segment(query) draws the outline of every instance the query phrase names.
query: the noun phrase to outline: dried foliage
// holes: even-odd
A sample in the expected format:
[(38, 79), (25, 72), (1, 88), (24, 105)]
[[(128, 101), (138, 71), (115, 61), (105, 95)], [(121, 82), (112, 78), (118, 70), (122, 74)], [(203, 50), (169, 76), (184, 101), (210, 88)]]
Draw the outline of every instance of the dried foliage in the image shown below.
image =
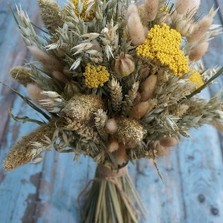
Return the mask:
[[(14, 15), (24, 40), (37, 62), (28, 63), (26, 67), (16, 67), (11, 70), (11, 76), (26, 87), (37, 107), (31, 101), (20, 95), (31, 106), (50, 120), (47, 124), (42, 124), (38, 129), (15, 144), (6, 159), (4, 165), (5, 169), (13, 169), (32, 160), (43, 151), (51, 147), (60, 152), (72, 152), (76, 155), (84, 154), (93, 158), (98, 164), (107, 165), (113, 170), (122, 167), (126, 162), (141, 158), (154, 158), (167, 153), (168, 147), (176, 145), (182, 137), (189, 137), (189, 130), (207, 124), (211, 124), (222, 130), (222, 115), (223, 101), (220, 95), (208, 100), (200, 99), (198, 93), (214, 80), (223, 70), (214, 68), (205, 69), (199, 62), (207, 51), (210, 40), (222, 32), (222, 28), (212, 22), (217, 10), (211, 9), (208, 15), (200, 19), (194, 17), (201, 1), (189, 1), (177, 0), (176, 6), (167, 4), (170, 1), (146, 0), (140, 4), (130, 4), (128, 0), (97, 0), (69, 1), (63, 9), (54, 1), (39, 0), (42, 18), (47, 30), (43, 36), (38, 36), (27, 14), (18, 6), (16, 15)], [(116, 204), (122, 197), (110, 197), (112, 206), (111, 211), (115, 222), (126, 222), (117, 213)], [(108, 190), (118, 190), (109, 183), (103, 183), (97, 188), (100, 193), (104, 193)], [(112, 222), (104, 219), (103, 210), (98, 214), (98, 205), (96, 220), (86, 220), (86, 222)], [(131, 217), (132, 208), (126, 204), (129, 208), (128, 213), (129, 222), (135, 222), (134, 213)], [(101, 205), (105, 202), (103, 197)]]

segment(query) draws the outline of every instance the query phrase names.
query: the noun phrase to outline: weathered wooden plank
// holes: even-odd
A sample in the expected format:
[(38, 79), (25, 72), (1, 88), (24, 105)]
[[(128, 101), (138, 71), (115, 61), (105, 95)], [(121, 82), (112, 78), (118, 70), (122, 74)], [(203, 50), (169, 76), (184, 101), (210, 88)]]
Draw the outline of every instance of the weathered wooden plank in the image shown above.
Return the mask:
[[(42, 163), (38, 165), (30, 165), (22, 167), (12, 172), (7, 172), (0, 169), (0, 193), (1, 201), (0, 216), (1, 222), (32, 222), (32, 215), (35, 211), (37, 192), (42, 167)], [(9, 79), (8, 73), (10, 68), (15, 65), (21, 65), (26, 57), (27, 52), (19, 33), (16, 25), (10, 12), (9, 11), (8, 4), (12, 3), (13, 7), (15, 3), (19, 3), (23, 4), (25, 9), (29, 11), (32, 16), (33, 21), (35, 21), (37, 17), (37, 3), (31, 4), (24, 0), (20, 1), (1, 1), (0, 6), (1, 4), (0, 16), (1, 20), (0, 27), (0, 33), (1, 39), (0, 43), (1, 67), (0, 80), (9, 85), (17, 88), (17, 85)], [(17, 123), (12, 120), (8, 121), (9, 117), (8, 111), (13, 105), (14, 109), (13, 110), (15, 114), (25, 115), (29, 115), (33, 113), (19, 98), (14, 99), (15, 95), (7, 88), (0, 85), (0, 93), (1, 91), (0, 101), (1, 105), (0, 110), (0, 121), (1, 125), (0, 134), (0, 161), (2, 164), (2, 161), (9, 149), (15, 142), (19, 138), (27, 133), (34, 128), (34, 124), (28, 124), (24, 125)], [(24, 93), (25, 93), (23, 88), (20, 89)]]
[[(5, 84), (9, 84), (15, 88), (18, 86), (16, 83), (11, 81), (9, 75), (9, 70), (14, 66), (23, 64), (27, 53), (27, 49), (24, 44), (21, 37), (16, 24), (10, 11), (9, 6), (10, 4), (15, 11), (15, 4), (19, 3), (23, 5), (25, 10), (30, 11), (30, 14), (33, 21), (37, 21), (37, 13), (36, 11), (37, 7), (36, 3), (31, 5), (24, 1), (15, 1), (9, 0), (11, 1), (1, 1), (1, 7), (0, 14), (2, 21), (0, 25), (0, 34), (1, 38), (0, 47), (0, 52), (1, 58), (6, 58), (1, 60), (1, 76), (0, 81), (4, 82)], [(2, 105), (0, 108), (0, 115), (1, 113), (0, 120), (1, 125), (0, 134), (0, 143), (3, 139), (3, 137), (8, 120), (8, 115), (6, 111), (11, 108), (14, 100), (14, 97), (12, 91), (0, 84), (0, 104)]]
[[(132, 167), (131, 170), (131, 174), (137, 189), (144, 203), (145, 207), (148, 211), (146, 222), (168, 223), (171, 222), (175, 223), (180, 222), (184, 222), (184, 211), (182, 198), (181, 193), (181, 184), (178, 163), (177, 159), (176, 152), (174, 152), (169, 155), (164, 157), (160, 157), (157, 162), (159, 170), (163, 178), (163, 182), (159, 177), (155, 168), (153, 164), (147, 160), (141, 160), (137, 162), (137, 167)], [(134, 168), (137, 170), (132, 170)]]
[(222, 189), (223, 183), (222, 172), (223, 170), (221, 153), (218, 135), (214, 129), (210, 126), (206, 126), (196, 130), (191, 131), (192, 138), (184, 140), (180, 146), (179, 157), (179, 163), (181, 172), (182, 182), (182, 193), (185, 204), (186, 216), (185, 222), (211, 222), (218, 223), (222, 222), (222, 208), (223, 198)]
[[(221, 146), (217, 132), (211, 126), (205, 126), (198, 130), (191, 131), (192, 139), (184, 140), (181, 145), (181, 149), (178, 154), (182, 180), (182, 193), (185, 205), (186, 217), (185, 222), (191, 223), (192, 222), (211, 222), (218, 223), (222, 222), (222, 210), (223, 196), (222, 192), (223, 180), (222, 176), (223, 166), (221, 150)], [(212, 67), (216, 65), (223, 65), (222, 59), (223, 51), (221, 47), (223, 43), (222, 35), (210, 43), (209, 53), (205, 56), (204, 61), (206, 67)], [(210, 89), (212, 94), (220, 90), (220, 87), (222, 83), (222, 79), (218, 79), (218, 84), (213, 84)], [(208, 0), (203, 2), (203, 8), (205, 15), (213, 4), (214, 3)], [(210, 97), (210, 96), (207, 90), (202, 93), (204, 97)], [(215, 19), (215, 23), (220, 23), (219, 14)]]
[[(2, 176), (6, 176), (0, 181), (0, 192), (1, 200), (0, 217), (1, 221), (6, 222), (31, 222), (30, 219), (35, 210), (36, 196), (39, 182), (39, 178), (41, 170), (42, 169), (41, 164), (35, 165), (31, 164), (17, 169), (11, 172), (1, 171)], [(12, 120), (10, 120), (9, 125), (6, 130), (7, 131), (6, 140), (2, 145), (0, 151), (0, 157), (1, 163), (9, 149), (14, 143), (17, 139), (26, 134), (36, 126), (32, 124), (27, 124), (23, 125), (16, 123)], [(14, 106), (14, 111), (25, 114), (21, 108), (24, 108), (24, 103), (21, 102), (21, 100), (16, 99)], [(31, 109), (27, 109), (26, 114), (32, 113)]]

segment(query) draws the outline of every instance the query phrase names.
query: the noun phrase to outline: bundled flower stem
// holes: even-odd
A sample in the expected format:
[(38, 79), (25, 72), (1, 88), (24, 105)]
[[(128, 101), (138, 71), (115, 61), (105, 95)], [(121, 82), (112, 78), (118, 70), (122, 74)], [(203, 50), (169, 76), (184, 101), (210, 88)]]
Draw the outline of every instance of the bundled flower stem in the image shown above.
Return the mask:
[(142, 205), (128, 175), (125, 165), (129, 162), (142, 158), (155, 159), (162, 155), (168, 154), (171, 147), (179, 143), (181, 138), (190, 136), (188, 132), (191, 128), (197, 128), (205, 124), (211, 124), (222, 130), (223, 116), (223, 97), (217, 96), (208, 100), (200, 99), (198, 93), (206, 87), (222, 73), (223, 69), (205, 68), (201, 66), (199, 60), (207, 53), (210, 40), (222, 32), (222, 27), (213, 24), (213, 18), (217, 11), (212, 8), (207, 16), (197, 20), (194, 16), (200, 6), (200, 1), (189, 0), (189, 1), (178, 0), (175, 5), (169, 5), (169, 1), (145, 0), (140, 3), (129, 4), (128, 0), (71, 0), (62, 8), (54, 1), (39, 0), (42, 20), (47, 29), (42, 36), (38, 36), (27, 14), (18, 6), (15, 18), (23, 38), (36, 61), (28, 64), (24, 67), (14, 67), (10, 73), (13, 78), (26, 87), (30, 98), (23, 96), (15, 91), (25, 102), (47, 119), (47, 124), (28, 118), (22, 120), (34, 121), (42, 126), (18, 141), (9, 153), (4, 162), (4, 169), (11, 170), (32, 161), (39, 156), (41, 152), (53, 147), (57, 152), (73, 152), (75, 156), (81, 154), (91, 157), (98, 165), (95, 177), (90, 183), (90, 187), (85, 190), (82, 197), (84, 205), (83, 223), (109, 223), (113, 222), (126, 223), (137, 223), (144, 212)]
[(82, 214), (82, 223), (91, 223), (93, 222), (98, 223), (108, 223), (112, 222), (127, 223), (137, 223), (138, 215), (145, 215), (145, 211), (137, 193), (135, 190), (128, 173), (127, 167), (124, 167), (118, 170), (113, 171), (108, 167), (99, 165), (96, 171), (95, 178), (90, 181), (90, 188), (86, 188), (82, 193), (83, 198), (84, 202), (84, 210)]

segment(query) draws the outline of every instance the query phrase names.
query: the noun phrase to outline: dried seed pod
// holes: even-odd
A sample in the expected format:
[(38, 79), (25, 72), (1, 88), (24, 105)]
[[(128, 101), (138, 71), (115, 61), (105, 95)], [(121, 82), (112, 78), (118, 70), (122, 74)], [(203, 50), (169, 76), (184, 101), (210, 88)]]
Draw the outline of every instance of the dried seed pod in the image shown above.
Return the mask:
[(145, 101), (152, 97), (156, 88), (157, 82), (157, 75), (153, 75), (155, 74), (151, 75), (142, 83), (141, 90), (141, 100), (144, 101)]
[(81, 92), (80, 88), (77, 83), (76, 83), (73, 81), (69, 82), (67, 82), (64, 88), (64, 97), (69, 100), (70, 99), (76, 94), (79, 94)]
[(115, 119), (113, 117), (112, 119), (108, 119), (105, 124), (105, 129), (108, 134), (114, 134), (118, 129), (117, 123)]
[(156, 149), (156, 156), (163, 156), (171, 154), (170, 153), (170, 152), (169, 148), (166, 148), (158, 143), (157, 142)]
[(113, 138), (111, 138), (108, 142), (107, 148), (109, 152), (113, 152), (119, 149), (119, 144), (117, 140)]
[(130, 38), (133, 44), (134, 45), (138, 45), (143, 43), (145, 39), (145, 33), (144, 27), (142, 23), (138, 13), (131, 13), (129, 17), (127, 23), (128, 30)]
[(159, 141), (161, 146), (168, 147), (176, 146), (178, 144), (178, 140), (174, 137), (163, 137), (165, 138), (161, 138)]
[(157, 101), (155, 100), (148, 100), (150, 101), (141, 102), (135, 106), (133, 108), (130, 114), (130, 117), (133, 118), (138, 119), (138, 120), (142, 118), (149, 112), (157, 105)]
[(206, 53), (208, 49), (209, 45), (209, 42), (205, 41), (207, 42), (203, 42), (198, 45), (191, 50), (189, 54), (189, 57), (190, 61), (197, 61), (201, 59)]
[(95, 95), (75, 95), (70, 99), (65, 107), (62, 111), (61, 116), (63, 116), (66, 118), (68, 118), (75, 121), (76, 120), (80, 122), (86, 123), (94, 119), (94, 113), (99, 109), (103, 109), (104, 105), (102, 100), (99, 96)]
[(117, 119), (118, 129), (115, 135), (117, 138), (118, 142), (124, 145), (129, 148), (133, 148), (139, 144), (143, 139), (145, 131), (143, 126), (137, 121), (132, 119), (123, 118), (123, 119)]
[(126, 151), (126, 147), (124, 145), (120, 145), (118, 151), (117, 149), (114, 153), (113, 151), (113, 154), (119, 166), (120, 165), (121, 165), (127, 162), (128, 159)]
[(131, 55), (123, 53), (121, 53), (115, 60), (114, 70), (118, 76), (123, 77), (130, 75), (135, 69), (135, 63), (133, 57)]

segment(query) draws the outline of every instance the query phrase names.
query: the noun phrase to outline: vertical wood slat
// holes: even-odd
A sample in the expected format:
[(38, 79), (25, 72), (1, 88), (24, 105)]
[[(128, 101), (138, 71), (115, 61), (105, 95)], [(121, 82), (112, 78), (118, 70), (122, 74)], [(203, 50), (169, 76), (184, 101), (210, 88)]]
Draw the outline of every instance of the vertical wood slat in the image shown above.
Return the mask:
[[(10, 222), (17, 223), (21, 222), (28, 223), (32, 222), (32, 216), (35, 211), (36, 201), (41, 169), (42, 171), (42, 164), (30, 165), (22, 167), (12, 172), (7, 172), (0, 169), (0, 198), (1, 202), (0, 207), (0, 221), (6, 223)], [(8, 6), (11, 5), (15, 11), (15, 3), (20, 3), (24, 9), (28, 11), (34, 23), (38, 17), (37, 3), (30, 4), (28, 1), (22, 0), (11, 1), (0, 1), (0, 43), (1, 67), (0, 80), (9, 85), (15, 88), (18, 85), (11, 81), (8, 74), (11, 67), (17, 65), (21, 65), (24, 61), (27, 55), (27, 51), (19, 32), (16, 24), (11, 14)], [(2, 166), (3, 157), (4, 158), (9, 149), (19, 137), (26, 134), (34, 128), (33, 124), (27, 124), (23, 125), (14, 121), (11, 118), (9, 121), (9, 115), (8, 110), (13, 106), (13, 110), (15, 114), (25, 115), (29, 115), (33, 113), (19, 98), (15, 99), (15, 95), (6, 87), (0, 85), (0, 121), (1, 125), (0, 132), (0, 162)], [(25, 93), (23, 88), (21, 88), (22, 93)]]
[[(223, 164), (221, 148), (221, 144), (216, 130), (209, 126), (205, 126), (200, 129), (192, 131), (192, 139), (184, 140), (181, 145), (181, 150), (178, 155), (182, 180), (182, 193), (185, 205), (185, 210), (186, 214), (185, 223), (198, 222), (202, 222), (209, 223), (207, 222), (221, 223), (223, 218), (223, 195), (222, 191), (223, 185)], [(210, 42), (209, 52), (204, 58), (204, 64), (206, 67), (223, 66), (223, 60), (222, 62), (223, 52), (222, 46), (223, 44), (223, 37), (222, 35)], [(222, 82), (223, 78), (221, 77), (213, 84), (209, 88), (212, 95), (221, 90)], [(206, 14), (213, 5), (213, 1), (203, 0), (202, 3), (202, 11)], [(201, 94), (206, 98), (211, 97), (207, 89)], [(215, 18), (215, 23), (222, 24), (218, 14)], [(222, 7), (222, 2), (220, 6)]]

